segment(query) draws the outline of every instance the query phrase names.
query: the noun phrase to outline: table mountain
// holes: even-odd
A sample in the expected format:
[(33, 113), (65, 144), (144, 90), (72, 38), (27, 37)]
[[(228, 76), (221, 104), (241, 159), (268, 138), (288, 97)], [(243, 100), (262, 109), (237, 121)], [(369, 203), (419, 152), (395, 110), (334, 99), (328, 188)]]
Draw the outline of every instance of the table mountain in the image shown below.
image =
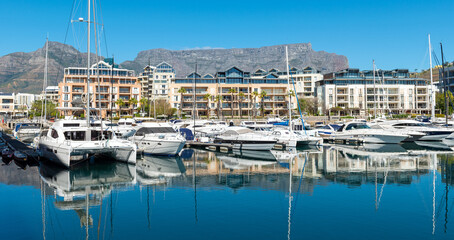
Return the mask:
[[(0, 92), (41, 93), (42, 89), (44, 75), (45, 55), (45, 44), (43, 47), (35, 51), (26, 53), (22, 52), (11, 53), (0, 58)], [(63, 68), (71, 66), (86, 66), (87, 53), (82, 53), (73, 47), (68, 45), (57, 42), (49, 42), (48, 61), (48, 86), (55, 85), (62, 79), (63, 73)], [(95, 61), (95, 56), (93, 53), (91, 61)]]
[[(267, 46), (269, 47), (253, 48), (218, 49), (196, 50), (179, 50), (153, 49), (140, 52), (133, 61), (126, 61), (121, 64), (122, 67), (135, 70), (137, 75), (150, 61), (153, 66), (165, 61), (175, 68), (178, 77), (184, 77), (194, 71), (194, 65), (197, 60), (199, 73), (214, 73), (225, 70), (232, 66), (236, 66), (246, 71), (253, 71), (259, 68), (267, 69), (276, 68), (285, 71), (285, 45)], [(22, 52), (11, 53), (0, 58), (0, 92), (18, 92), (41, 93), (44, 73), (45, 46), (35, 51), (26, 53)], [(319, 51), (314, 51), (310, 43), (299, 43), (297, 44), (288, 44), (290, 64), (293, 67), (302, 68), (309, 66), (320, 70), (324, 73), (348, 68), (348, 61), (345, 56)], [(49, 78), (48, 85), (55, 85), (63, 78), (63, 69), (71, 66), (75, 67), (86, 66), (86, 53), (81, 53), (72, 46), (56, 42), (49, 42)], [(92, 63), (96, 57), (92, 55)]]
[(236, 66), (243, 70), (252, 72), (260, 68), (267, 70), (275, 68), (285, 72), (285, 46), (288, 46), (290, 66), (299, 68), (300, 69), (309, 66), (318, 69), (324, 73), (341, 70), (348, 67), (348, 59), (344, 56), (322, 51), (314, 51), (310, 43), (299, 43), (295, 44), (281, 45), (254, 48), (214, 49), (182, 50), (175, 51), (163, 49), (154, 49), (139, 52), (134, 61), (126, 61), (121, 64), (123, 67), (135, 70), (138, 74), (149, 61), (152, 65), (156, 65), (164, 61), (170, 64), (175, 68), (177, 77), (185, 77), (194, 71), (195, 62), (197, 61), (198, 65), (198, 72), (203, 74), (208, 73), (214, 74), (218, 71), (223, 71), (232, 66)]

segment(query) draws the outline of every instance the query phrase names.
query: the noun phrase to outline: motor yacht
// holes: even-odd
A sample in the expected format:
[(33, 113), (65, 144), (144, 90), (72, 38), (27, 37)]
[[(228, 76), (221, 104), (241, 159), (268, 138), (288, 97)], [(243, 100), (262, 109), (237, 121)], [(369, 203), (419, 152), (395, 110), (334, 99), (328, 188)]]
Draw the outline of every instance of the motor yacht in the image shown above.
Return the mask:
[(40, 131), (40, 124), (36, 123), (20, 123), (15, 126), (13, 133), (14, 136), (21, 141), (26, 142), (32, 142), (35, 137), (39, 135)]
[(234, 149), (255, 150), (271, 150), (277, 142), (273, 137), (267, 135), (256, 133), (252, 130), (248, 128), (242, 127), (228, 127), (224, 133), (216, 137), (214, 140), (215, 143), (223, 143), (232, 144)]
[(385, 121), (378, 123), (383, 128), (390, 131), (403, 130), (423, 133), (424, 135), (417, 139), (421, 141), (440, 141), (447, 137), (453, 133), (454, 133), (454, 129), (443, 128), (439, 127), (431, 126), (418, 121), (412, 120), (393, 120), (389, 121)]
[(344, 125), (337, 131), (329, 135), (329, 138), (333, 140), (351, 140), (360, 141), (364, 143), (395, 143), (393, 144), (399, 143), (403, 141), (409, 137), (409, 135), (397, 132), (388, 131), (375, 129), (371, 129), (366, 123), (362, 122), (349, 122)]
[(171, 156), (179, 154), (186, 142), (185, 138), (167, 123), (144, 123), (136, 128), (133, 135), (128, 138), (137, 145), (138, 149), (142, 151), (147, 154)]
[(404, 140), (403, 142), (413, 142), (419, 140), (425, 136), (426, 136), (426, 133), (416, 131), (409, 129), (396, 129), (386, 128), (385, 126), (378, 124), (372, 124), (369, 126), (373, 129), (388, 131), (398, 132), (404, 134), (408, 135), (409, 137)]
[(88, 159), (93, 156), (106, 156), (121, 162), (136, 164), (136, 156), (137, 148), (131, 141), (117, 139), (114, 132), (111, 129), (102, 131), (101, 128), (96, 128), (89, 126), (85, 120), (61, 120), (56, 122), (47, 130), (42, 131), (39, 137), (37, 149), (39, 156), (61, 165), (65, 167), (69, 167), (74, 164)]
[(279, 143), (286, 144), (286, 146), (293, 147), (307, 145), (318, 145), (322, 144), (323, 140), (323, 139), (319, 137), (309, 136), (299, 131), (290, 131), (286, 128), (274, 128), (268, 135), (275, 139)]

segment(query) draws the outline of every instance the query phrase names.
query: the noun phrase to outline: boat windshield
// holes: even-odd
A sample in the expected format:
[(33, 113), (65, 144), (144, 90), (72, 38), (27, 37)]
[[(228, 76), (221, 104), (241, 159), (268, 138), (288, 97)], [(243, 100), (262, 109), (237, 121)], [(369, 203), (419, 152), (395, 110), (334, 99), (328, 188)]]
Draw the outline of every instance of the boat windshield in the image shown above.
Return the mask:
[[(112, 137), (112, 132), (108, 131), (103, 131), (101, 135), (101, 132), (102, 131), (95, 130), (91, 130), (91, 141), (98, 141), (102, 140), (102, 137), (104, 137), (104, 139), (111, 139)], [(103, 133), (104, 136), (102, 136)]]
[(80, 141), (85, 141), (85, 131), (66, 131), (65, 133), (64, 131), (65, 140)]
[(113, 127), (118, 126), (118, 124), (114, 123), (109, 123), (105, 125), (108, 127)]
[(362, 123), (352, 123), (350, 124), (344, 129), (348, 131), (349, 130), (364, 129), (369, 129), (371, 128), (367, 125)]
[(143, 136), (146, 134), (164, 133), (176, 133), (176, 131), (171, 127), (142, 127), (137, 131), (136, 136)]

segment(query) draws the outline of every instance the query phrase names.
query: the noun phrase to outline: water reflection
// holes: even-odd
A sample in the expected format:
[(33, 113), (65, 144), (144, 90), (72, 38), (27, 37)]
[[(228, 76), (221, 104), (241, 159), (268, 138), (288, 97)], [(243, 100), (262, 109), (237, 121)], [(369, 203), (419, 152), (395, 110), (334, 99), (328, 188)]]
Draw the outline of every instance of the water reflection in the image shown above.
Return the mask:
[[(333, 230), (341, 238), (349, 236), (341, 226), (357, 226), (361, 231), (352, 237), (378, 239), (400, 237), (408, 237), (425, 239), (434, 234), (435, 238), (445, 238), (454, 236), (450, 230), (453, 226), (450, 219), (453, 196), (449, 193), (454, 181), (454, 153), (444, 147), (439, 148), (427, 147), (416, 144), (392, 145), (369, 144), (359, 146), (339, 145), (284, 151), (257, 152), (251, 151), (236, 151), (225, 153), (189, 149), (185, 149), (179, 157), (159, 157), (145, 156), (134, 165), (101, 162), (85, 163), (68, 170), (51, 165), (43, 164), (38, 168), (41, 179), (41, 208), (43, 238), (53, 238), (50, 233), (79, 229), (73, 236), (65, 236), (71, 239), (125, 238), (134, 230), (133, 238), (145, 238), (151, 234), (157, 238), (182, 238), (175, 232), (170, 230), (167, 226), (177, 227), (188, 234), (186, 238), (227, 239), (231, 237), (287, 239), (312, 238), (319, 237), (320, 224), (337, 222)], [(413, 235), (396, 227), (404, 217), (418, 234)], [(5, 171), (20, 171), (10, 165), (0, 167), (0, 181), (5, 183), (11, 179), (1, 178)], [(371, 237), (370, 233), (375, 231), (374, 225), (379, 223), (389, 234), (382, 233)], [(242, 219), (257, 223), (257, 227), (251, 229)], [(217, 233), (226, 229), (237, 229), (219, 237)], [(59, 230), (56, 226), (57, 218), (65, 227)], [(33, 174), (33, 166), (21, 172)], [(357, 215), (361, 215), (365, 222), (358, 222)], [(331, 239), (336, 236), (327, 234), (325, 238)], [(204, 237), (200, 235), (201, 231), (209, 233)], [(16, 180), (13, 185), (21, 185)]]

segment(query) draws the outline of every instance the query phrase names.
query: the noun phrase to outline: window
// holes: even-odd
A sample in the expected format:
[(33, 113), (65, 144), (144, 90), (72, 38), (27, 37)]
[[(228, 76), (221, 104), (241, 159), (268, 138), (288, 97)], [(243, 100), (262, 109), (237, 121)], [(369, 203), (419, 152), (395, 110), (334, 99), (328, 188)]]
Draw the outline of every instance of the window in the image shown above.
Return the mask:
[(58, 134), (56, 130), (54, 129), (52, 129), (51, 133), (51, 137), (56, 139), (57, 137), (58, 139)]
[(85, 131), (67, 131), (69, 132), (64, 132), (64, 135), (66, 140), (81, 141), (85, 141)]

